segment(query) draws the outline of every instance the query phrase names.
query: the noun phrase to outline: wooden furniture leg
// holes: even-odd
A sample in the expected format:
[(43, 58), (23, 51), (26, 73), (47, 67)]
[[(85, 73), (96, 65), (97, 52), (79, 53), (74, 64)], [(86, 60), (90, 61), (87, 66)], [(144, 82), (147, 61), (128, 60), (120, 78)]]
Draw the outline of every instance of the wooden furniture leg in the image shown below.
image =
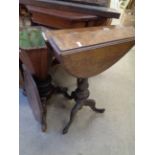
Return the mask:
[(75, 117), (75, 116), (79, 109), (81, 109), (82, 105), (82, 102), (78, 101), (80, 102), (77, 101), (73, 108), (72, 108), (70, 116), (70, 120), (69, 121), (63, 130), (63, 134), (66, 134), (67, 133), (69, 128), (73, 121)]
[(51, 88), (53, 88), (51, 83), (52, 79), (50, 75), (47, 75), (47, 77), (43, 79), (39, 79), (35, 77), (36, 78), (34, 78), (37, 85), (39, 91), (40, 97), (44, 99), (44, 98), (48, 98), (53, 92), (53, 89)]
[(71, 111), (70, 118), (69, 122), (67, 124), (63, 130), (63, 134), (66, 134), (67, 133), (69, 128), (73, 121), (75, 116), (78, 111), (78, 110), (82, 109), (83, 106), (88, 106), (94, 111), (100, 113), (102, 113), (106, 110), (104, 109), (100, 109), (96, 108), (95, 103), (95, 101), (91, 99), (88, 99), (90, 92), (89, 94), (88, 86), (89, 88), (88, 79), (86, 78), (78, 78), (77, 81), (77, 88), (76, 90), (72, 92), (70, 99), (71, 99), (71, 98), (75, 100), (76, 104), (74, 106)]
[(42, 132), (45, 132), (47, 129), (47, 124), (46, 119), (47, 111), (46, 102), (47, 102), (46, 98), (41, 98), (41, 99), (43, 110), (42, 118), (41, 125)]
[(96, 104), (95, 100), (92, 99), (88, 99), (86, 100), (84, 105), (87, 106), (88, 106), (94, 111), (100, 113), (102, 113), (106, 110), (104, 109), (95, 108), (97, 107), (95, 106)]
[(24, 72), (22, 67), (22, 63), (20, 59), (19, 61), (19, 70), (20, 70), (23, 81), (22, 89), (22, 93), (25, 97), (26, 95), (26, 93), (24, 85)]

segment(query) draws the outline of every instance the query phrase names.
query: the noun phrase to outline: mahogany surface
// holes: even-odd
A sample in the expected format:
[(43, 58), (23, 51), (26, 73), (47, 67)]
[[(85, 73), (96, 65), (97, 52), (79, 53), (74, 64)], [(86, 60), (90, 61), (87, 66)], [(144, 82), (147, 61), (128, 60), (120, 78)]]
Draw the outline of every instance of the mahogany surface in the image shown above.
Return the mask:
[(46, 26), (54, 28), (60, 28), (58, 29), (67, 28), (71, 28), (86, 27), (96, 25), (107, 24), (105, 23), (109, 20), (107, 18), (103, 18), (93, 15), (89, 15), (76, 12), (66, 11), (62, 10), (50, 9), (41, 7), (31, 6), (27, 6), (27, 11), (31, 13), (31, 19), (33, 23), (35, 23)]
[(65, 69), (71, 74), (76, 77), (82, 78), (86, 78), (97, 75), (98, 74), (104, 71), (110, 67), (116, 62), (133, 47), (134, 43), (134, 28), (132, 27), (106, 26), (108, 27), (101, 27), (85, 28), (68, 30), (64, 30), (46, 31), (45, 34), (51, 46), (53, 47), (55, 55)]
[(46, 79), (47, 75), (48, 75), (49, 59), (49, 53), (47, 48), (42, 48), (40, 49), (29, 49), (31, 50), (21, 49), (25, 52), (26, 52), (33, 66), (35, 72), (35, 76), (39, 78), (41, 80)]
[(71, 50), (79, 49), (91, 46), (102, 44), (106, 44), (111, 42), (116, 41), (133, 38), (134, 36), (134, 28), (132, 27), (111, 26), (105, 26), (107, 27), (95, 27), (91, 28), (66, 30), (53, 31), (49, 31), (49, 34), (48, 32), (47, 36), (49, 39), (51, 35), (52, 37), (52, 39), (60, 50), (60, 52), (64, 53), (65, 52)]
[[(29, 55), (27, 54), (28, 53), (22, 50), (20, 50), (19, 53), (19, 58), (21, 63), (26, 65), (29, 70), (29, 72), (33, 75), (37, 74), (36, 73), (36, 72), (32, 63), (30, 60)], [(22, 67), (21, 65), (20, 67)], [(22, 74), (22, 73), (21, 72), (21, 74)]]

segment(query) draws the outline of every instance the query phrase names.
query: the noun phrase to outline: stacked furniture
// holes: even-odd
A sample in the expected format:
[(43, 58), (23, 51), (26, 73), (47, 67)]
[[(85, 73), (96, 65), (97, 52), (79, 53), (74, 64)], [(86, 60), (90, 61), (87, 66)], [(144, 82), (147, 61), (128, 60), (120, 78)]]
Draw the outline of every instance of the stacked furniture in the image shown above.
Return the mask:
[[(47, 114), (46, 103), (47, 99), (52, 95), (56, 93), (63, 94), (66, 98), (75, 100), (75, 104), (71, 112), (69, 121), (63, 130), (63, 134), (67, 133), (70, 126), (73, 121), (76, 114), (83, 106), (88, 106), (95, 112), (103, 113), (105, 109), (96, 109), (95, 100), (89, 99), (88, 78), (97, 75), (110, 67), (128, 52), (134, 44), (134, 27), (109, 26), (105, 21), (112, 18), (118, 18), (119, 14), (117, 11), (106, 8), (102, 6), (69, 2), (51, 0), (45, 0), (29, 1), (20, 0), (20, 3), (26, 5), (28, 10), (32, 13), (32, 22), (37, 24), (55, 28), (55, 30), (43, 27), (23, 28), (20, 33), (24, 32), (25, 36), (20, 36), (21, 45), (20, 48), (20, 61), (21, 68), (24, 78), (24, 88), (35, 117), (38, 122), (40, 122), (43, 131), (45, 131), (47, 127), (46, 120), (46, 112)], [(50, 65), (50, 61), (61, 64), (62, 67), (70, 74), (77, 78), (77, 88), (69, 95), (67, 91), (67, 88), (59, 87), (52, 81), (52, 77), (48, 73)], [(33, 42), (33, 37), (40, 38)], [(61, 11), (65, 12), (64, 14), (58, 15)], [(39, 37), (33, 32), (40, 33)], [(32, 41), (28, 45), (27, 42), (32, 39)], [(99, 18), (102, 21), (104, 20), (103, 22), (98, 22)], [(72, 15), (70, 11), (75, 13)], [(74, 21), (75, 25), (70, 21)], [(80, 9), (79, 13), (76, 12)], [(26, 34), (26, 33), (31, 33), (27, 35)], [(24, 38), (26, 35), (27, 39)]]
[(119, 18), (120, 15), (119, 12), (113, 9), (107, 8), (108, 6), (109, 0), (99, 1), (93, 2), (95, 1), (89, 0), (85, 1), (79, 0), (81, 1), (75, 0), (69, 0), (65, 1), (57, 0), (20, 0), (20, 5), (25, 6), (25, 7), (30, 15), (30, 20), (31, 18), (32, 25), (41, 25), (46, 26), (52, 28), (60, 29), (65, 28), (71, 28), (86, 27), (104, 25), (108, 25), (111, 23), (111, 19), (114, 18)]

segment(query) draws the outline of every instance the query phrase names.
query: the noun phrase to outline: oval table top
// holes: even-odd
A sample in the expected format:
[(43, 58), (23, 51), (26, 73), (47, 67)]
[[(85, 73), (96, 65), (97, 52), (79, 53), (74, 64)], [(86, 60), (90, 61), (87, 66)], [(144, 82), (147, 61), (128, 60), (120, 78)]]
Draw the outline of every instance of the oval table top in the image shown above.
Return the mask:
[(85, 78), (93, 76), (98, 74), (104, 71), (110, 67), (115, 63), (122, 57), (133, 47), (134, 43), (134, 27), (114, 26), (99, 26), (101, 27), (79, 28), (80, 29), (55, 30), (51, 31), (47, 30), (43, 33), (49, 44), (52, 48), (55, 56), (60, 62), (65, 69), (72, 75), (81, 78)]

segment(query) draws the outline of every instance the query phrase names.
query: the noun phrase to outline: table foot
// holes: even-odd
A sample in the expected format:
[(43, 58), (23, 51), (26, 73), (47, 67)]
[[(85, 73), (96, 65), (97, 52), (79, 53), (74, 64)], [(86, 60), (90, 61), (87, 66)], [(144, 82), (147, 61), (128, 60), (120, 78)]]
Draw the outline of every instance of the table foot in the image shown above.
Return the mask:
[(72, 109), (70, 114), (70, 118), (68, 123), (67, 124), (64, 128), (63, 130), (63, 134), (65, 134), (69, 131), (68, 130), (72, 123), (75, 117), (75, 116), (79, 109), (81, 109), (82, 103), (82, 102), (77, 101), (73, 108)]
[(26, 91), (23, 87), (22, 92), (22, 94), (25, 96), (27, 96)]
[(83, 106), (88, 106), (94, 111), (98, 113), (102, 113), (106, 110), (104, 109), (102, 109), (96, 108), (96, 104), (94, 100), (92, 99), (88, 99), (89, 95), (90, 94), (88, 89), (89, 85), (88, 83), (88, 79), (78, 78), (77, 81), (77, 89), (71, 93), (70, 99), (74, 99), (76, 103), (72, 109), (70, 115), (70, 119), (69, 121), (63, 130), (63, 132), (61, 133), (66, 134), (68, 132), (69, 128), (71, 125), (74, 119), (76, 114), (78, 111), (78, 110), (82, 109)]
[(47, 123), (45, 121), (43, 124), (42, 122), (41, 128), (42, 132), (46, 132), (47, 128)]
[(102, 113), (106, 110), (103, 108), (102, 109), (96, 108), (95, 104), (96, 106), (96, 102), (92, 99), (87, 99), (89, 100), (86, 100), (84, 104), (85, 106), (89, 106), (92, 110), (98, 113)]
[(47, 110), (46, 103), (47, 99), (45, 97), (43, 98), (42, 96), (41, 100), (42, 104), (42, 111), (43, 109), (42, 115), (42, 119), (41, 126), (42, 132), (46, 132), (47, 128), (47, 124), (46, 120)]

